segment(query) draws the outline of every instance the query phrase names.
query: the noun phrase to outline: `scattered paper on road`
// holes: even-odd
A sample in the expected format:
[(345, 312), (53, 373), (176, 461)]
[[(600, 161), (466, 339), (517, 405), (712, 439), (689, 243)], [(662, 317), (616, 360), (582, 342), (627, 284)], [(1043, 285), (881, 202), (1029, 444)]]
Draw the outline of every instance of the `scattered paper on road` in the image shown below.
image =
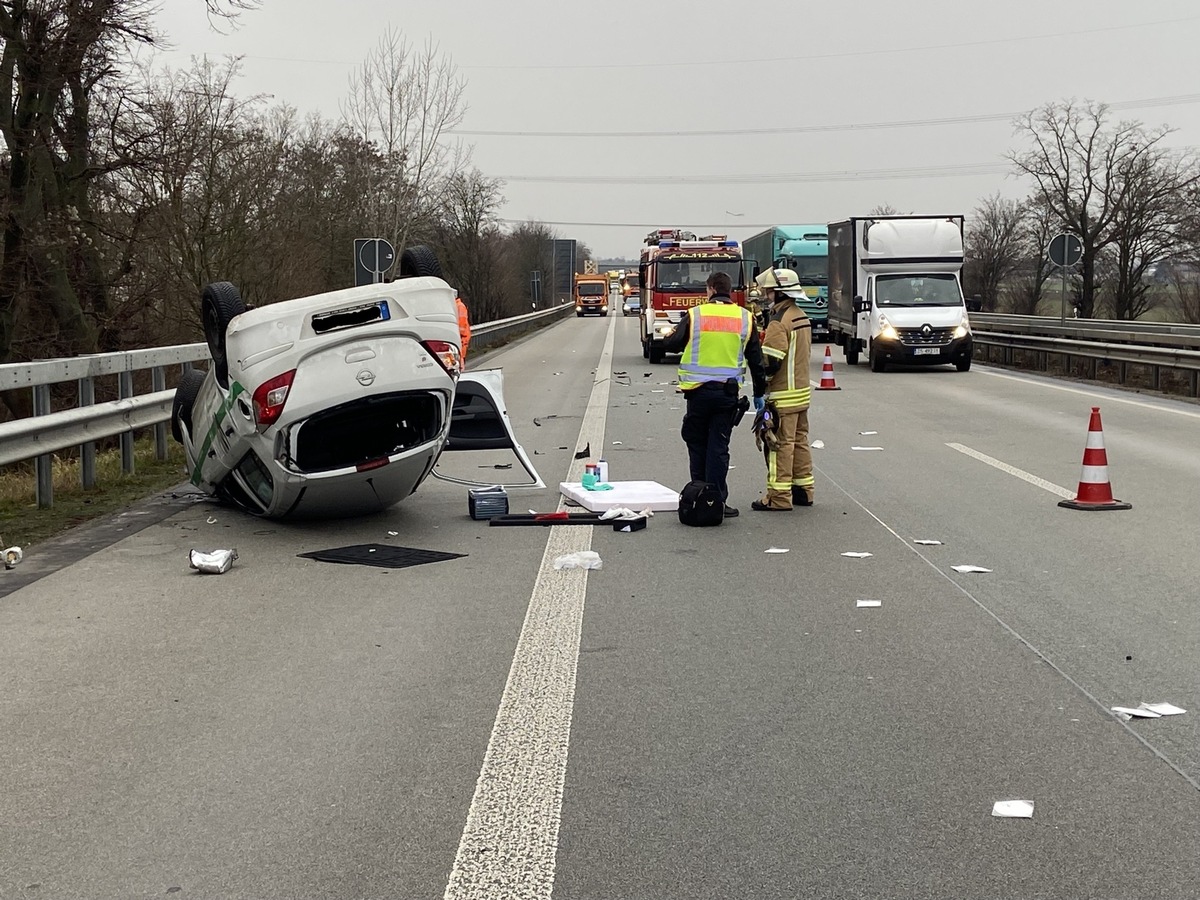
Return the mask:
[(783, 548), (771, 547), (763, 552), (770, 554), (781, 554), (789, 552), (789, 548)]
[(666, 392), (662, 389), (652, 389), (651, 393), (663, 393)]
[(929, 539), (913, 539), (914, 544), (931, 546), (938, 545), (942, 545), (943, 542), (939, 540)]
[(1032, 801), (1017, 800), (995, 801), (991, 815), (995, 817), (1022, 818), (1033, 818), (1034, 805)]
[(1144, 703), (1143, 701), (1139, 708), (1155, 712), (1162, 716), (1180, 715), (1186, 713), (1186, 709), (1181, 708), (1172, 704), (1164, 702), (1154, 703)]
[(881, 607), (881, 600), (873, 599), (859, 599), (856, 603), (856, 608), (876, 608)]
[(965, 574), (974, 573), (991, 573), (993, 570), (973, 565), (956, 565), (951, 567), (954, 571)]
[(842, 557), (857, 558), (867, 558), (873, 556), (873, 553), (862, 551), (850, 551), (841, 553)]
[(600, 569), (602, 565), (602, 560), (597, 552), (588, 550), (568, 554), (555, 558), (553, 565), (556, 570), (567, 569)]
[(853, 451), (882, 451), (885, 449), (883, 447), (875, 446), (852, 446), (851, 449)]
[(822, 440), (816, 440), (811, 442), (810, 449), (823, 449), (825, 445)]
[(1140, 708), (1114, 706), (1111, 710), (1126, 718), (1157, 718), (1162, 717), (1160, 713), (1144, 708)]

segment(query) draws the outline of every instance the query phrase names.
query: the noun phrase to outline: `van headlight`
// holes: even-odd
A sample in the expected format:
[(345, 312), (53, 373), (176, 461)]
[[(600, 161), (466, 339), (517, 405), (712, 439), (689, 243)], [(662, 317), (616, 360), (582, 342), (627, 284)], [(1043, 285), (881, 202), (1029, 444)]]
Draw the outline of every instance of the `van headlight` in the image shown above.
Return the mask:
[(880, 321), (880, 338), (887, 340), (899, 340), (899, 334), (893, 325), (888, 321), (886, 317), (881, 316)]
[(964, 338), (970, 334), (969, 323), (965, 320), (957, 326), (954, 332), (954, 338), (957, 339)]

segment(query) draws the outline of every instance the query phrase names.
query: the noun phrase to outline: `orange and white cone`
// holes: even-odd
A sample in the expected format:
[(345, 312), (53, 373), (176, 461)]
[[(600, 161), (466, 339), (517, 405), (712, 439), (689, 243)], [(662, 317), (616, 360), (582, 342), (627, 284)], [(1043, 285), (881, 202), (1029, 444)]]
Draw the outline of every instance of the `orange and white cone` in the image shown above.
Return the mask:
[(1072, 500), (1061, 500), (1058, 505), (1066, 508), (1086, 510), (1123, 510), (1132, 508), (1131, 504), (1114, 499), (1107, 471), (1107, 460), (1099, 407), (1093, 407), (1090, 420), (1077, 496)]
[(831, 349), (827, 344), (825, 351), (825, 357), (823, 363), (820, 383), (816, 390), (841, 390), (836, 384), (833, 372), (833, 363)]

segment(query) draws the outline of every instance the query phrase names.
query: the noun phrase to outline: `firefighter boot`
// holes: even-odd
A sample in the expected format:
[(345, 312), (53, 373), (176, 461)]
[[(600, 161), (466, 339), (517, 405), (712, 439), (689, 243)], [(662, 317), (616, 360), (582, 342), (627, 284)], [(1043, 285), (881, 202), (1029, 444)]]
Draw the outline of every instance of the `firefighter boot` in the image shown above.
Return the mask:
[(804, 487), (792, 486), (791, 490), (793, 506), (797, 506), (808, 507), (813, 505), (813, 499)]

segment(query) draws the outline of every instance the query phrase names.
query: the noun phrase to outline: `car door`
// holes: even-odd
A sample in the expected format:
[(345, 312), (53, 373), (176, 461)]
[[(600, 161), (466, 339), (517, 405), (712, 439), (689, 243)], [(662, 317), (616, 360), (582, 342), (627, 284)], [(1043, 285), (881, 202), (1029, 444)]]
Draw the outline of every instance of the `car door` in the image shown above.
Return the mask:
[[(515, 436), (503, 396), (503, 374), (501, 369), (488, 369), (463, 373), (458, 380), (452, 407), (449, 435), (441, 452), (476, 450), (511, 450), (532, 480), (528, 483), (505, 486), (537, 489), (544, 488), (545, 484)], [(464, 479), (440, 472), (435, 467), (432, 473), (435, 478), (453, 483), (471, 486), (492, 486), (496, 481), (482, 482)]]

